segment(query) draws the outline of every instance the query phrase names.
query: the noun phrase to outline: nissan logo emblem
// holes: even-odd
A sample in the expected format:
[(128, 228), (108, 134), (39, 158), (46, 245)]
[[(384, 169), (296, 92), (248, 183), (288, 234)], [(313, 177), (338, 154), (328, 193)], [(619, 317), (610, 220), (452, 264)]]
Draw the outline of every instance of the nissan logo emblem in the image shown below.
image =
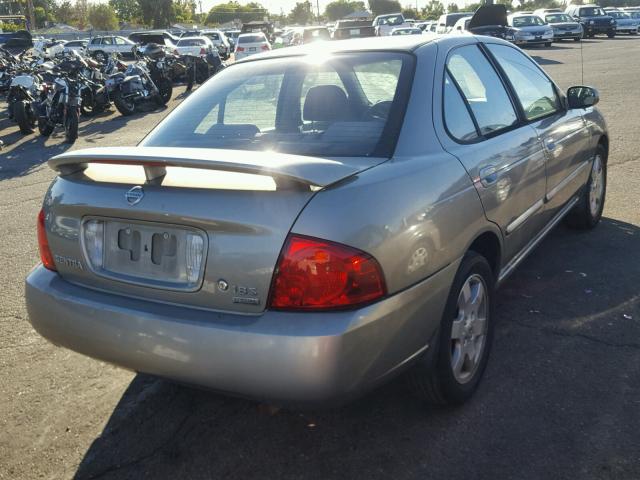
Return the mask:
[(143, 199), (144, 195), (144, 189), (140, 186), (135, 186), (129, 190), (125, 193), (125, 197), (128, 203), (132, 206), (137, 204)]

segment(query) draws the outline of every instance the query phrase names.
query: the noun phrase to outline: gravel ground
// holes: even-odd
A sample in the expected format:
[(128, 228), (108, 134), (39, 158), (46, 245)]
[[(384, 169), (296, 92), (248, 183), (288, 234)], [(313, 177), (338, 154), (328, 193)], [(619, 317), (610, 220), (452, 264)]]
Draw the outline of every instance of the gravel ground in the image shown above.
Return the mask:
[[(577, 233), (559, 226), (500, 290), (495, 343), (483, 384), (472, 401), (460, 409), (431, 409), (413, 399), (400, 379), (342, 409), (326, 412), (289, 412), (211, 394), (123, 370), (50, 345), (29, 327), (24, 304), (23, 279), (38, 258), (34, 221), (52, 174), (43, 163), (51, 156), (67, 148), (60, 133), (45, 141), (37, 135), (21, 137), (3, 112), (0, 116), (0, 138), (8, 145), (0, 155), (1, 296), (0, 309), (0, 479), (245, 478), (329, 478), (564, 479), (640, 479), (640, 223), (640, 163), (637, 115), (632, 107), (637, 104), (640, 73), (640, 39), (615, 38), (584, 41), (584, 83), (581, 78), (580, 46), (571, 42), (528, 51), (564, 87), (583, 83), (596, 86), (601, 92), (601, 108), (609, 122), (611, 137), (608, 197), (603, 222), (593, 233)], [(71, 148), (135, 144), (165, 114), (165, 110), (127, 119), (115, 114), (82, 121), (79, 141)]]

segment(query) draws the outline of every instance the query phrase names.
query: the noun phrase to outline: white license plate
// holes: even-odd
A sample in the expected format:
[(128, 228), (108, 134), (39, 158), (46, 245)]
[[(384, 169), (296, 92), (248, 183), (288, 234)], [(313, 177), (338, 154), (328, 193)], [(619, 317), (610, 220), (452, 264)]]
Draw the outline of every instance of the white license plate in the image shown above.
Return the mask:
[(247, 49), (249, 50), (247, 51), (254, 52), (256, 51), (256, 47), (251, 47)]

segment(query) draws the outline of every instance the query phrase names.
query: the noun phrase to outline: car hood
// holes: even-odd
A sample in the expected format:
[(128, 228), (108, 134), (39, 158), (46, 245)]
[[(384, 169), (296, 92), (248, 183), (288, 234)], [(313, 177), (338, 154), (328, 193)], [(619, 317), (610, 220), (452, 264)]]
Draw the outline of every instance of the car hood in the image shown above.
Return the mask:
[(557, 23), (551, 23), (550, 25), (553, 27), (566, 27), (577, 28), (581, 25), (579, 23), (575, 22), (559, 22)]
[(485, 5), (477, 9), (470, 21), (468, 27), (469, 30), (479, 27), (494, 25), (507, 26), (507, 11), (505, 6), (500, 4), (494, 5)]

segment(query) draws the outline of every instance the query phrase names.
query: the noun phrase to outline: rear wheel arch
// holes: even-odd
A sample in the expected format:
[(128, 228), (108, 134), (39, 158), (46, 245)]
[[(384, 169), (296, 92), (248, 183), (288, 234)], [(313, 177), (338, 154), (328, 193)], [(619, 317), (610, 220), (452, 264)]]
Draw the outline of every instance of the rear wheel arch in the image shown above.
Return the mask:
[(502, 243), (499, 236), (495, 232), (488, 230), (478, 235), (468, 247), (467, 252), (472, 251), (484, 257), (489, 264), (496, 279), (500, 271), (502, 251)]

